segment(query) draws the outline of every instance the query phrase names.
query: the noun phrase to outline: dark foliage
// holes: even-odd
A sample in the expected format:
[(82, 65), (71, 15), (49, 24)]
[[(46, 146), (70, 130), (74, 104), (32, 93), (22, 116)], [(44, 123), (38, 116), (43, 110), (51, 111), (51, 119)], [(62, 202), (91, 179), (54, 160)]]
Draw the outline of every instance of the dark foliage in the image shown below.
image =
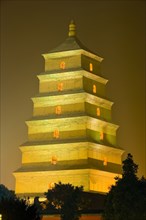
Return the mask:
[(0, 184), (0, 201), (5, 198), (8, 199), (12, 199), (16, 198), (15, 193), (12, 191), (8, 189), (2, 184)]
[(0, 212), (2, 215), (2, 219), (5, 220), (38, 220), (40, 219), (38, 213), (37, 214), (37, 209), (35, 205), (28, 205), (26, 200), (20, 199), (16, 197), (14, 193), (8, 190), (5, 186), (1, 185), (0, 186)]
[(116, 178), (116, 182), (115, 186), (112, 186), (107, 196), (107, 199), (105, 209), (105, 215), (104, 213), (105, 220), (146, 220), (146, 180), (145, 178), (139, 179), (136, 175), (138, 167), (133, 161), (133, 158), (131, 154), (128, 154), (127, 159), (123, 161), (123, 171), (122, 178)]
[(52, 206), (56, 209), (58, 209), (61, 215), (61, 219), (64, 220), (78, 220), (80, 216), (81, 215), (80, 210), (83, 204), (82, 195), (83, 188), (82, 186), (78, 187), (76, 187), (68, 183), (69, 184), (62, 184), (60, 181), (59, 183), (54, 185), (56, 186), (50, 190), (46, 193), (45, 194), (47, 198), (49, 207), (50, 206)]

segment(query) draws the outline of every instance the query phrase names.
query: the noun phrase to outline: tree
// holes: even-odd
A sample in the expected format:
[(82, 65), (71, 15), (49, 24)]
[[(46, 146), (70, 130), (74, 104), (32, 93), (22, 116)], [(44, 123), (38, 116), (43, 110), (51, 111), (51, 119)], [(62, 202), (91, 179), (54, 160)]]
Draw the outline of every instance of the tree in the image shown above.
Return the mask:
[(36, 209), (35, 205), (28, 205), (26, 200), (17, 198), (15, 194), (11, 191), (7, 189), (4, 185), (0, 185), (0, 212), (2, 215), (2, 219), (5, 220), (26, 220), (38, 220), (40, 219), (37, 212), (37, 207)]
[(83, 188), (82, 186), (78, 187), (76, 185), (76, 187), (68, 183), (69, 184), (62, 184), (60, 181), (57, 185), (55, 182), (55, 187), (47, 191), (49, 192), (45, 193), (46, 196), (48, 201), (48, 205), (52, 205), (57, 209), (60, 211), (61, 217), (62, 220), (78, 220), (81, 215), (80, 212), (80, 210), (82, 206), (82, 196)]
[(15, 193), (13, 191), (9, 190), (2, 184), (0, 184), (0, 201), (5, 198), (8, 199), (14, 199), (15, 197)]
[(136, 219), (142, 220), (146, 220), (146, 208), (145, 210), (146, 204), (146, 180), (144, 177), (140, 179), (139, 180), (136, 174), (137, 174), (138, 167), (139, 166), (134, 163), (133, 158), (131, 154), (128, 154), (126, 159), (123, 162), (122, 170), (123, 168), (122, 178), (116, 177), (116, 182), (114, 186), (111, 186), (111, 188), (107, 196), (105, 207), (105, 211), (104, 216), (105, 220), (138, 220)]

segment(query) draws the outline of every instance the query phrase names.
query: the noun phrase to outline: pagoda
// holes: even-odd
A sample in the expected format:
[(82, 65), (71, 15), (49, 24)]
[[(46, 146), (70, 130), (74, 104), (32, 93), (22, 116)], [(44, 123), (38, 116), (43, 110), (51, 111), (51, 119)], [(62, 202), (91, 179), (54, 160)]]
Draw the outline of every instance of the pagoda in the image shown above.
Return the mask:
[(13, 173), (16, 179), (16, 184), (15, 193), (21, 195), (37, 195), (42, 194), (59, 182), (66, 183), (70, 183), (76, 186), (83, 186), (85, 191), (105, 193), (108, 192), (110, 186), (115, 182), (114, 178), (121, 173), (121, 157), (124, 151), (117, 146), (116, 141), (116, 134), (118, 126), (112, 123), (111, 114), (112, 102), (106, 99), (105, 88), (108, 80), (102, 77), (101, 72), (101, 63), (103, 59), (88, 49), (80, 42), (76, 36), (76, 27), (73, 21), (69, 24), (69, 31), (68, 36), (64, 42), (54, 49), (43, 55), (45, 62), (45, 71), (37, 76), (39, 80), (39, 94), (32, 98), (33, 104), (33, 115), (31, 119), (26, 121), (28, 128), (28, 141), (19, 147), (22, 153), (22, 166)]

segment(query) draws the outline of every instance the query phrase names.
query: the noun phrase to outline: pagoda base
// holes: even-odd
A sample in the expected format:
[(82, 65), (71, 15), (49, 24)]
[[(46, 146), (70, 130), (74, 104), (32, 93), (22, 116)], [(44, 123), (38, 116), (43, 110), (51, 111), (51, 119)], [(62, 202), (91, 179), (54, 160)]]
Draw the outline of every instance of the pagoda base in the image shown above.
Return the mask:
[(65, 184), (69, 183), (75, 186), (82, 186), (84, 187), (84, 191), (92, 191), (104, 193), (108, 192), (111, 185), (115, 183), (115, 179), (114, 179), (118, 174), (110, 172), (93, 169), (76, 169), (72, 170), (59, 170), (32, 172), (15, 172), (14, 174), (16, 178), (16, 188), (15, 193), (18, 194), (42, 194), (47, 191), (53, 187), (55, 183), (61, 182)]

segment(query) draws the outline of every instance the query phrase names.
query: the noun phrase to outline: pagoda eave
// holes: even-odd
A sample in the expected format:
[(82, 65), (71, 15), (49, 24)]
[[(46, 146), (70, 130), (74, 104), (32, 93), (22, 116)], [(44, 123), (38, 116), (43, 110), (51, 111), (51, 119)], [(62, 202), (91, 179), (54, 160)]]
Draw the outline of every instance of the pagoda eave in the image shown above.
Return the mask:
[(84, 76), (88, 78), (101, 83), (105, 85), (107, 84), (108, 80), (100, 76), (93, 74), (92, 73), (80, 68), (79, 68), (75, 70), (68, 70), (67, 72), (67, 70), (63, 72), (61, 71), (53, 73), (50, 73), (50, 71), (46, 72), (45, 72), (42, 74), (37, 75), (38, 79), (44, 82), (47, 81), (47, 82), (52, 81), (50, 82), (54, 81), (63, 80), (76, 79), (80, 78)]
[(115, 173), (121, 173), (121, 165), (108, 162), (106, 166), (103, 163), (103, 161), (96, 160), (91, 158), (89, 158), (84, 160), (80, 160), (68, 161), (66, 164), (66, 161), (61, 161), (57, 162), (57, 164), (46, 163), (34, 164), (36, 165), (30, 164), (22, 164), (22, 167), (15, 171), (16, 173), (23, 172), (41, 172), (50, 171), (56, 172), (61, 170), (63, 173), (63, 171), (76, 170), (93, 170), (106, 172)]
[(76, 50), (72, 50), (57, 52), (42, 54), (42, 56), (43, 56), (45, 60), (55, 58), (70, 56), (80, 55), (82, 54), (86, 56), (88, 56), (98, 61), (98, 62), (102, 62), (103, 60), (104, 59), (96, 55), (95, 54), (82, 49), (78, 49)]

